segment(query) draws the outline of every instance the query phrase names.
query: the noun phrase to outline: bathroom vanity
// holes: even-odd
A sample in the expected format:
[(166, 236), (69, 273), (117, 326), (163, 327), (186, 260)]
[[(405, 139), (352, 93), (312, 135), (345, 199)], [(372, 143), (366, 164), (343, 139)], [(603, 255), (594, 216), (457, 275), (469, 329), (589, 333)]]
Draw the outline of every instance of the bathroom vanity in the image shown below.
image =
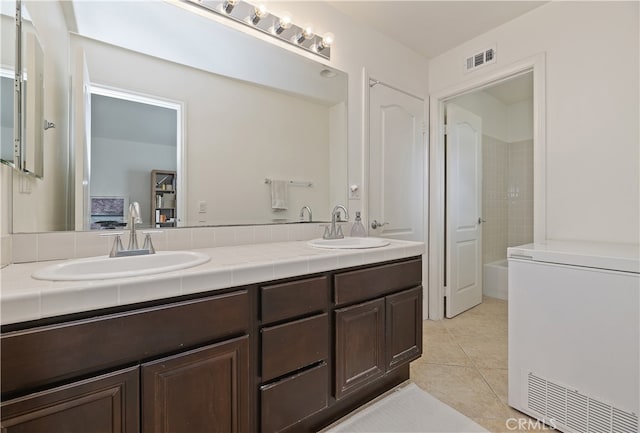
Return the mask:
[[(178, 279), (183, 294), (4, 325), (1, 340), (2, 398), (2, 427), (8, 431), (54, 431), (77, 432), (98, 431), (157, 432), (246, 431), (316, 431), (408, 378), (410, 362), (422, 354), (422, 261), (419, 252), (422, 244), (394, 241), (386, 252), (313, 252), (296, 275), (244, 284), (219, 287), (215, 264), (181, 271), (199, 279), (201, 289), (184, 295), (187, 278)], [(273, 276), (294, 263), (292, 258), (272, 259)], [(207, 266), (211, 269), (212, 288), (208, 290), (201, 283), (207, 281)], [(116, 287), (122, 294), (133, 279), (127, 279)], [(241, 275), (243, 265), (234, 265), (232, 272)], [(362, 265), (343, 266), (356, 260)], [(257, 268), (247, 265), (246, 273)], [(327, 270), (310, 272), (324, 266)], [(169, 279), (178, 272), (165, 274)]]

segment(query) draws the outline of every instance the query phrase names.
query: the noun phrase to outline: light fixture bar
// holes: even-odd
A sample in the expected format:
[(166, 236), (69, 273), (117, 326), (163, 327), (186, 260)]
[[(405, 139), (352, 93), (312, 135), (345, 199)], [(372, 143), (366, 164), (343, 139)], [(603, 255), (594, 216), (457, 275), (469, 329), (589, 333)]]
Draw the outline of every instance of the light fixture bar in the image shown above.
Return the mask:
[(237, 22), (260, 31), (277, 39), (298, 47), (329, 60), (331, 52), (331, 45), (333, 41), (333, 34), (327, 33), (324, 37), (309, 32), (308, 26), (302, 27), (296, 25), (291, 22), (291, 17), (287, 13), (277, 16), (269, 12), (262, 5), (254, 5), (243, 0), (181, 0), (187, 3), (191, 3), (209, 11), (233, 20)]

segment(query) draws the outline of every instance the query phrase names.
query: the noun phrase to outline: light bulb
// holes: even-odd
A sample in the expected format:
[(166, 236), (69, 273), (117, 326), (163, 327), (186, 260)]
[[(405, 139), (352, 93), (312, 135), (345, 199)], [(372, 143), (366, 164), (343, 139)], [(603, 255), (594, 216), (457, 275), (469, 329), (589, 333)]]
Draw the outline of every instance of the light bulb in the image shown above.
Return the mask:
[(313, 30), (311, 26), (312, 25), (305, 25), (301, 32), (297, 35), (295, 39), (298, 44), (300, 44), (313, 36)]
[(234, 8), (238, 1), (239, 0), (225, 0), (225, 1), (223, 4), (222, 8), (225, 13), (230, 14), (231, 12)]
[(252, 24), (256, 25), (259, 21), (268, 15), (268, 11), (265, 5), (261, 4), (254, 8), (254, 12), (251, 18), (251, 20)]
[(317, 48), (318, 51), (321, 51), (326, 48), (331, 46), (333, 44), (334, 38), (334, 34), (330, 32), (328, 32), (323, 35), (322, 40), (318, 43)]
[(277, 24), (274, 28), (274, 32), (279, 35), (280, 34), (285, 30), (290, 28), (293, 20), (291, 14), (288, 12), (283, 12), (281, 16), (278, 20)]

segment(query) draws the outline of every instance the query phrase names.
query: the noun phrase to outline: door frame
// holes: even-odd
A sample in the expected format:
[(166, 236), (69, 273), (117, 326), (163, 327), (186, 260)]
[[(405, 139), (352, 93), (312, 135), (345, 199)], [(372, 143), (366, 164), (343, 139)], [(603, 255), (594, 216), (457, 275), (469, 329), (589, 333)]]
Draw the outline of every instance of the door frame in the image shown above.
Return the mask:
[(444, 283), (446, 254), (445, 253), (445, 182), (444, 133), (444, 108), (445, 102), (456, 97), (491, 86), (529, 72), (533, 72), (533, 135), (534, 217), (534, 242), (540, 242), (546, 239), (546, 59), (544, 52), (502, 67), (497, 67), (490, 72), (456, 85), (431, 93), (429, 100), (430, 107), (429, 114), (430, 134), (429, 141), (434, 144), (429, 147), (429, 185), (431, 200), (428, 207), (429, 211), (428, 246), (428, 316), (430, 320), (439, 320), (444, 318), (444, 304), (445, 288)]
[[(429, 295), (429, 253), (430, 225), (430, 186), (430, 144), (429, 122), (429, 98), (420, 96), (405, 90), (400, 87), (375, 78), (369, 74), (367, 69), (363, 67), (362, 72), (362, 151), (361, 168), (362, 172), (361, 205), (362, 222), (366, 227), (368, 233), (370, 225), (369, 217), (370, 169), (370, 100), (371, 80), (424, 102), (423, 130), (425, 131), (423, 142), (424, 150), (423, 159), (423, 233), (425, 249), (422, 262), (423, 312), (423, 320), (428, 319), (430, 299)], [(353, 180), (348, 175), (350, 186)]]

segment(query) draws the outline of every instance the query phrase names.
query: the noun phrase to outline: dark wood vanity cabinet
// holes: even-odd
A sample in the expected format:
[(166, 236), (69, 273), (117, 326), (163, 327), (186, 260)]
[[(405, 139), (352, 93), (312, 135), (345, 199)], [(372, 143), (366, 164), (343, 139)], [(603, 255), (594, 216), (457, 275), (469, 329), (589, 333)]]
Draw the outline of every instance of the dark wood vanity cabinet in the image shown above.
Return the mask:
[(237, 291), (155, 306), (4, 333), (0, 339), (3, 400), (0, 407), (2, 431), (55, 433), (60, 432), (168, 432), (207, 431), (243, 432), (250, 431), (249, 338), (251, 310), (248, 290)]
[(315, 432), (410, 377), (408, 363), (421, 355), (422, 305), (420, 257), (266, 283), (86, 313), (24, 325), (3, 327), (0, 343), (1, 396), (1, 431), (57, 433), (126, 432), (164, 433), (181, 432)]
[[(335, 398), (340, 399), (378, 379), (397, 367), (405, 365), (422, 355), (422, 305), (421, 260), (413, 260), (335, 275), (334, 295), (336, 304), (358, 303), (335, 309)], [(386, 293), (392, 293), (382, 297)]]

